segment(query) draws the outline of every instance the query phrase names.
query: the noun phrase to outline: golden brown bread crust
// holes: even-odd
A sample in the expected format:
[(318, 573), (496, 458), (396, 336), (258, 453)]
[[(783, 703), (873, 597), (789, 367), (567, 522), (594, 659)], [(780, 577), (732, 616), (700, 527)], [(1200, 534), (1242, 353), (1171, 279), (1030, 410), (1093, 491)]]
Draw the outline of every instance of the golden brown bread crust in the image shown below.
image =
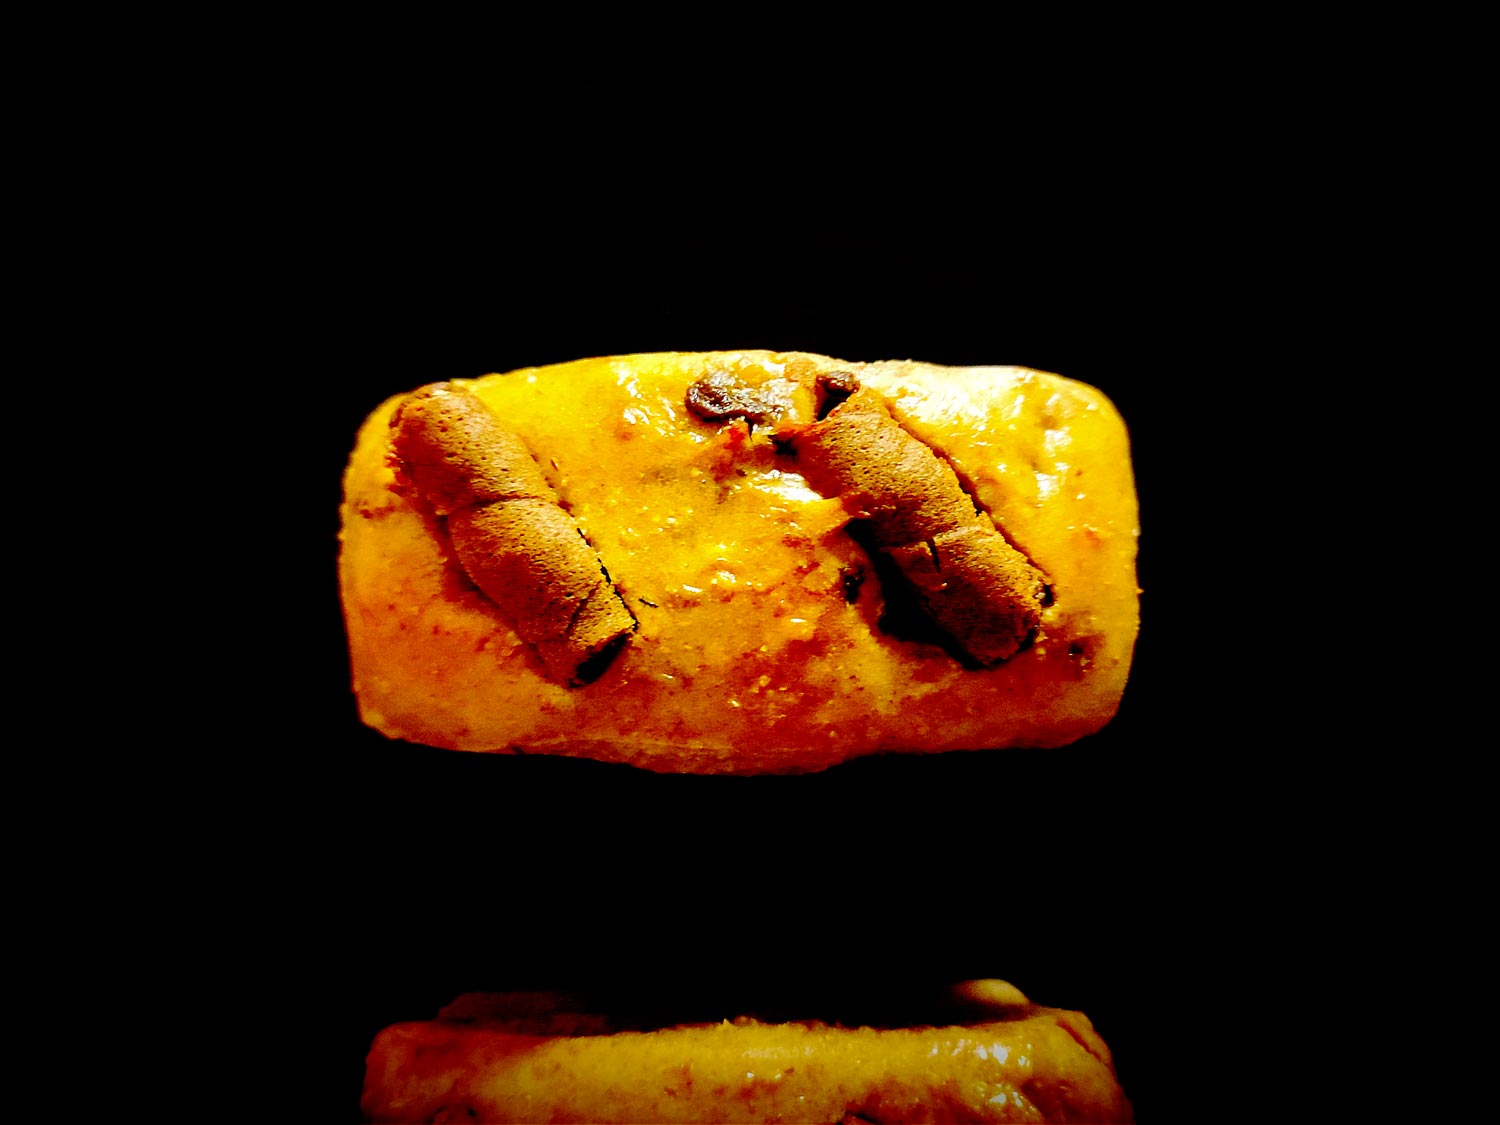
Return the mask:
[(849, 1027), (819, 1022), (766, 1023), (752, 1018), (643, 1030), (613, 1030), (606, 1016), (560, 1009), (554, 996), (466, 996), (449, 1005), (436, 1021), (396, 1024), (379, 1033), (368, 1056), (362, 1108), (370, 1122), (476, 1121), (723, 1122), (957, 1122), (1130, 1122), (1133, 1110), (1116, 1080), (1110, 1051), (1084, 1015), (1029, 1004), (1019, 999), (973, 1022), (899, 1028)]
[[(389, 736), (449, 748), (587, 755), (663, 771), (756, 773), (816, 770), (867, 752), (1059, 746), (1097, 730), (1115, 714), (1128, 673), (1138, 619), (1135, 573), (1136, 506), (1125, 426), (1104, 395), (1060, 377), (1014, 368), (943, 368), (912, 362), (857, 364), (801, 353), (731, 352), (608, 357), (455, 382), (520, 443), (638, 625), (595, 681), (572, 687), (503, 607), (505, 586), (486, 592), (477, 549), (465, 563), (459, 542), (478, 543), (483, 533), (446, 508), (487, 496), (468, 485), (436, 504), (413, 481), (411, 452), (394, 447), (391, 421), (409, 396), (382, 404), (362, 429), (345, 475), (339, 572), (355, 691), (364, 722)], [(985, 655), (959, 660), (943, 639), (910, 627), (879, 555), (908, 550), (907, 569), (918, 580), (926, 542), (869, 551), (854, 532), (866, 523), (860, 495), (823, 496), (801, 469), (794, 427), (816, 422), (810, 386), (838, 371), (852, 374), (902, 432), (955, 474), (971, 520), (988, 520), (1025, 566), (988, 584), (948, 631), (963, 635), (966, 614), (983, 623), (959, 642)], [(704, 418), (688, 402), (689, 388), (699, 385), (751, 391), (739, 416)], [(1032, 590), (1032, 570), (1047, 583), (1031, 626), (1024, 593), (1013, 624), (994, 625), (995, 590)], [(960, 528), (931, 538), (943, 550), (964, 546), (974, 537)]]

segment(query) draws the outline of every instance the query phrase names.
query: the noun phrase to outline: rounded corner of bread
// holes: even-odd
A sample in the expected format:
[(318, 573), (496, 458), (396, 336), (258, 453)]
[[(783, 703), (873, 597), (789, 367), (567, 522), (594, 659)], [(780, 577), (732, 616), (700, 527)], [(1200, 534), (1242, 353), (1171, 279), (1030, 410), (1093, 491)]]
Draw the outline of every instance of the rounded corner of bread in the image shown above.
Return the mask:
[[(455, 556), (450, 530), (405, 477), (392, 449), (391, 424), (403, 395), (380, 403), (360, 429), (344, 475), (339, 574), (356, 694), (364, 721), (388, 736), (453, 749), (573, 754), (672, 772), (804, 772), (865, 754), (1062, 745), (1097, 731), (1114, 717), (1125, 688), (1139, 622), (1135, 564), (1139, 517), (1124, 419), (1101, 391), (1059, 376), (1017, 367), (943, 367), (909, 361), (855, 364), (800, 352), (738, 351), (607, 356), (456, 381), (525, 444), (557, 502), (596, 555), (608, 585), (632, 620), (586, 676), (569, 677), (519, 634), (510, 613), (479, 589)], [(1045, 599), (1024, 648), (992, 666), (975, 668), (929, 637), (890, 629), (898, 594), (858, 536), (859, 505), (813, 490), (773, 428), (756, 420), (706, 421), (684, 405), (687, 388), (714, 372), (769, 393), (828, 371), (847, 372), (879, 393), (897, 423), (951, 467), (979, 511), (1045, 579)]]

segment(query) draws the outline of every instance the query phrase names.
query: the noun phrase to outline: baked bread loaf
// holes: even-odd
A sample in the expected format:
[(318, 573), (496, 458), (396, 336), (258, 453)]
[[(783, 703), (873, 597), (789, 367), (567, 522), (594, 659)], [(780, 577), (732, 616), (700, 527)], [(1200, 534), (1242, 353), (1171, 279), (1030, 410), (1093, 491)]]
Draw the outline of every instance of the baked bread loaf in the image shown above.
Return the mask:
[(825, 1122), (1131, 1122), (1132, 1108), (1118, 1083), (1109, 1049), (1083, 1014), (1032, 1005), (1011, 985), (970, 981), (969, 990), (1009, 999), (967, 1023), (894, 1027), (849, 1026), (809, 1021), (774, 1023), (748, 1018), (661, 1028), (617, 1029), (607, 1015), (571, 1010), (566, 997), (526, 994), (462, 996), (431, 1021), (395, 1024), (378, 1033), (368, 1056), (361, 1108), (370, 1122)]
[(1098, 730), (1117, 713), (1138, 627), (1136, 499), (1124, 422), (1100, 391), (1058, 376), (1012, 367), (947, 368), (913, 362), (850, 363), (803, 353), (743, 352), (615, 356), (426, 386), (380, 405), (361, 429), (345, 475), (339, 570), (354, 688), (363, 722), (390, 737), (459, 750), (573, 754), (675, 773), (809, 772), (871, 752), (1060, 746)]

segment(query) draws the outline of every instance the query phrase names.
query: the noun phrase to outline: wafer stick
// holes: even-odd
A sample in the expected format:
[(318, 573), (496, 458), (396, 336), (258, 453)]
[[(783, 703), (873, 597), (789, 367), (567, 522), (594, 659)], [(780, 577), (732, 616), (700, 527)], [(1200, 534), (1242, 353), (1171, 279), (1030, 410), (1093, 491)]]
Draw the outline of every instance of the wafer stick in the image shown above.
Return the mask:
[(1010, 545), (962, 487), (953, 468), (900, 425), (875, 390), (860, 387), (852, 375), (819, 376), (824, 405), (816, 422), (784, 424), (777, 436), (795, 452), (799, 469), (813, 488), (826, 496), (840, 496), (861, 514), (876, 547), (893, 560), (914, 589), (925, 613), (977, 664), (988, 667), (1010, 658), (1029, 643), (1039, 626), (1045, 583), (1040, 573), (1023, 554)]
[(551, 677), (576, 686), (597, 677), (634, 630), (637, 624), (610, 582), (600, 560), (521, 439), (504, 428), (497, 417), (473, 394), (448, 382), (426, 386), (409, 395), (392, 419), (393, 447), (406, 472), (438, 516), (445, 518), (456, 557), (476, 586), (508, 615), (518, 636), (533, 646)]

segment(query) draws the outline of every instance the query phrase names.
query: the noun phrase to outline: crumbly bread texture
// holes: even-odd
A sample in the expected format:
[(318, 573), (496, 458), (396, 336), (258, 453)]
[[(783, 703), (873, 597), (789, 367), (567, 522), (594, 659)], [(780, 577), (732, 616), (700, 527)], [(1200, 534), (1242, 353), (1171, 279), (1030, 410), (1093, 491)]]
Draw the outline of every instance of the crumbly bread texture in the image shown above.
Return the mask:
[(1016, 992), (1017, 1001), (970, 1023), (890, 1028), (812, 1022), (770, 1023), (748, 1018), (648, 1030), (615, 1030), (605, 1016), (568, 1012), (553, 996), (471, 995), (458, 999), (433, 1021), (396, 1024), (378, 1033), (367, 1060), (362, 1109), (369, 1122), (390, 1122), (1131, 1122), (1132, 1109), (1116, 1078), (1111, 1053), (1085, 1015), (1030, 1004)]
[[(914, 362), (849, 363), (804, 353), (751, 352), (621, 355), (456, 381), (387, 400), (362, 426), (346, 472), (339, 570), (355, 692), (363, 722), (390, 737), (458, 750), (574, 754), (678, 773), (808, 772), (872, 752), (1060, 746), (1098, 730), (1117, 713), (1138, 628), (1137, 507), (1125, 425), (1098, 390), (1055, 375), (1013, 367), (948, 368)], [(448, 477), (454, 457), (402, 441), (402, 407), (434, 398), (466, 402), (463, 425), (498, 426), (531, 460), (493, 486)], [(577, 597), (560, 586), (548, 637), (538, 641), (526, 618), (547, 591), (506, 599), (511, 580), (486, 580), (471, 523), (485, 523), (492, 556), (526, 556), (516, 542), (567, 543)], [(423, 458), (441, 480), (424, 482)]]

